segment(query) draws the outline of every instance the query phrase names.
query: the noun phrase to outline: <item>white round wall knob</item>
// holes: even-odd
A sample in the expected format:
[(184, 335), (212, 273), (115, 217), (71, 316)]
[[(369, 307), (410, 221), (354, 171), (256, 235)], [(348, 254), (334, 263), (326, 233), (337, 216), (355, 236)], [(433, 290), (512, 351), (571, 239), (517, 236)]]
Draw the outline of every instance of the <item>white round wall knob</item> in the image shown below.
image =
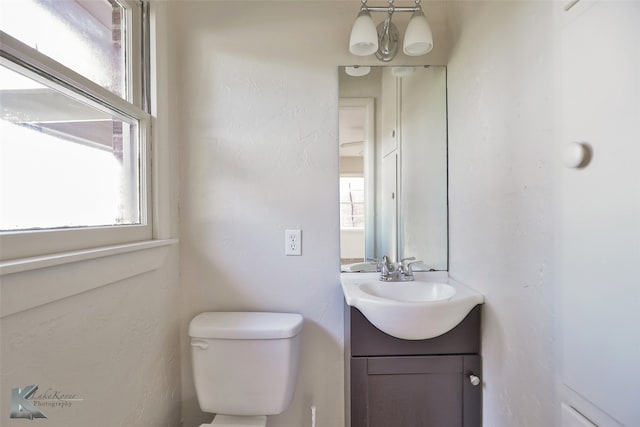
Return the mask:
[(469, 376), (470, 383), (474, 386), (478, 386), (480, 383), (481, 382), (479, 377), (475, 375), (471, 374)]
[(571, 142), (565, 145), (563, 153), (563, 163), (566, 167), (571, 168), (577, 168), (584, 165), (585, 161), (587, 157), (588, 150), (586, 146), (582, 143), (576, 142)]

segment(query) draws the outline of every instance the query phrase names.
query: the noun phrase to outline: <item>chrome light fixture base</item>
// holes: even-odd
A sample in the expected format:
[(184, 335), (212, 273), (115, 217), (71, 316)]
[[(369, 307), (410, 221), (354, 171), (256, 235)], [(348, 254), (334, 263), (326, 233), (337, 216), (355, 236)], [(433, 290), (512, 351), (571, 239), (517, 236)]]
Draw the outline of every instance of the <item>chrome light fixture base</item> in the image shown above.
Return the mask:
[(378, 49), (375, 53), (376, 57), (383, 62), (390, 62), (396, 55), (398, 50), (399, 40), (399, 34), (396, 26), (391, 21), (392, 14), (389, 14), (385, 20), (377, 26), (378, 40)]

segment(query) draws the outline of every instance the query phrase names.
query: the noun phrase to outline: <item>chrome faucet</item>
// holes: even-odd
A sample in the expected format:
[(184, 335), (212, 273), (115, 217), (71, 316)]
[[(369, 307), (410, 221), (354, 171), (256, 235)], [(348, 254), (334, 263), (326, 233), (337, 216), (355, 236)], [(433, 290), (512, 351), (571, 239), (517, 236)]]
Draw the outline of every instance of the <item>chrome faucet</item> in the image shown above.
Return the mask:
[(383, 256), (380, 271), (380, 281), (393, 282), (413, 281), (414, 279), (412, 265), (422, 261), (415, 261), (415, 257), (404, 258), (399, 262), (391, 262), (387, 256)]

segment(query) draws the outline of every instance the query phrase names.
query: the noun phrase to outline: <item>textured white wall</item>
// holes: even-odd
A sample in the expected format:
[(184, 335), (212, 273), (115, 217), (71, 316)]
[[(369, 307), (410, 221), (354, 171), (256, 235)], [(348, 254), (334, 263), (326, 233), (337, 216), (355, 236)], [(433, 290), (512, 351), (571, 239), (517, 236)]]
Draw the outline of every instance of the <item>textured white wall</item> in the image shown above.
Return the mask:
[(364, 240), (364, 230), (360, 229), (348, 229), (340, 231), (340, 253), (342, 259), (364, 259), (365, 255)]
[(446, 69), (442, 67), (417, 68), (414, 73), (401, 79), (400, 145), (399, 214), (399, 258), (412, 257), (424, 261), (427, 267), (439, 270), (448, 270), (447, 153), (447, 128)]
[(450, 270), (453, 277), (474, 287), (485, 294), (482, 344), (484, 388), (483, 405), (484, 425), (494, 427), (534, 427), (555, 425), (553, 274), (553, 137), (553, 23), (551, 2), (452, 2), (451, 6), (452, 52), (448, 65), (450, 210)]
[(178, 319), (175, 302), (178, 297), (177, 276), (177, 247), (173, 247), (165, 266), (157, 270), (2, 318), (1, 326), (2, 346), (2, 398), (1, 425), (6, 426), (23, 426), (30, 421), (22, 419), (8, 419), (12, 388), (38, 384), (40, 393), (51, 389), (60, 393), (75, 394), (84, 401), (73, 403), (71, 407), (43, 407), (42, 411), (48, 418), (40, 422), (45, 425), (58, 427), (81, 426), (111, 427), (116, 426), (177, 426), (180, 419), (180, 373)]
[[(310, 426), (310, 405), (318, 407), (317, 427), (343, 426), (343, 299), (339, 284), (338, 165), (337, 129), (338, 115), (338, 65), (376, 63), (375, 57), (359, 61), (347, 53), (347, 39), (359, 3), (355, 2), (184, 2), (174, 4), (174, 21), (169, 30), (177, 43), (173, 57), (181, 68), (175, 80), (181, 89), (175, 108), (181, 119), (181, 280), (183, 288), (183, 416), (187, 427), (213, 418), (199, 411), (193, 386), (186, 333), (189, 320), (199, 312), (214, 310), (262, 310), (299, 312), (305, 316), (300, 374), (293, 403), (285, 413), (269, 418), (269, 427)], [(302, 257), (284, 257), (284, 228), (302, 228)], [(443, 63), (446, 52), (444, 40), (427, 60)], [(395, 63), (423, 63), (425, 59), (400, 57)], [(436, 37), (443, 31), (436, 23)]]
[[(178, 302), (178, 246), (173, 246), (159, 269), (4, 317), (0, 321), (1, 353), (0, 426), (23, 426), (31, 423), (27, 419), (9, 419), (12, 388), (36, 384), (40, 387), (37, 393), (44, 393), (49, 389), (63, 393), (75, 394), (83, 400), (68, 407), (45, 407), (41, 410), (49, 418), (32, 423), (55, 427), (91, 426), (102, 427), (127, 426), (178, 426), (180, 422), (180, 347)], [(154, 97), (156, 148), (158, 178), (155, 187), (159, 193), (158, 226), (155, 231), (163, 238), (177, 237), (177, 165), (175, 149), (162, 144), (172, 137), (170, 129), (175, 127), (166, 108), (166, 100), (170, 95), (171, 87), (166, 80), (170, 67), (166, 54), (168, 41), (161, 31), (156, 44), (159, 69), (153, 74), (162, 90)], [(51, 268), (51, 273), (58, 283), (66, 274), (74, 282), (96, 279), (97, 272), (86, 278), (78, 277), (77, 269), (73, 265)], [(160, 8), (157, 15), (160, 28), (166, 27), (164, 9)], [(128, 272), (133, 266), (124, 261), (120, 267)]]

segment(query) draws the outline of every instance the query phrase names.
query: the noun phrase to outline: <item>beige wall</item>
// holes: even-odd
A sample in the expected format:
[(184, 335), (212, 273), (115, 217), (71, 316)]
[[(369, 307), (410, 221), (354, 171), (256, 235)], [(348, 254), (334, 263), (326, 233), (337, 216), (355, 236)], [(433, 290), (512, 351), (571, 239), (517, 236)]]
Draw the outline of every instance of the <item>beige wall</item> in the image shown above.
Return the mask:
[(340, 174), (349, 175), (364, 175), (364, 157), (341, 157), (339, 166), (340, 170)]
[[(16, 306), (5, 299), (2, 303), (3, 316), (0, 320), (0, 406), (0, 426), (23, 426), (31, 423), (59, 427), (90, 426), (103, 427), (126, 426), (178, 426), (180, 422), (180, 346), (178, 304), (178, 246), (174, 245), (154, 250), (167, 255), (158, 257), (141, 254), (149, 251), (113, 256), (1, 276), (0, 282), (2, 297), (21, 295), (20, 303), (39, 300), (35, 307), (15, 312)], [(159, 69), (154, 75), (162, 89), (155, 98), (155, 183), (157, 196), (156, 235), (166, 239), (177, 237), (177, 158), (170, 128), (175, 128), (165, 102), (171, 95), (166, 78), (170, 67), (166, 57), (167, 40), (161, 31), (157, 40)], [(42, 412), (49, 418), (42, 420), (9, 419), (11, 390), (34, 384), (39, 386), (37, 393), (54, 393), (75, 394), (80, 400), (68, 407), (43, 407)], [(140, 260), (158, 262), (157, 269), (123, 279), (140, 270)], [(44, 294), (64, 296), (42, 304)], [(165, 14), (160, 10), (158, 25), (165, 29)], [(37, 281), (43, 292), (32, 294)], [(23, 289), (15, 289), (14, 284), (22, 284)], [(56, 285), (56, 290), (46, 289)]]
[[(449, 16), (452, 33), (452, 51), (448, 64), (451, 275), (485, 293), (482, 345), (484, 376), (483, 424), (495, 427), (559, 425), (560, 401), (564, 401), (601, 426), (636, 425), (640, 419), (640, 411), (629, 396), (638, 396), (638, 381), (629, 381), (628, 362), (638, 355), (634, 329), (637, 324), (638, 281), (632, 267), (640, 261), (637, 243), (640, 199), (638, 188), (638, 96), (638, 49), (640, 5), (636, 2), (582, 1), (566, 12), (562, 2), (450, 2)], [(593, 149), (592, 163), (581, 169), (569, 169), (562, 165), (563, 147), (570, 141), (587, 142)], [(603, 285), (610, 294), (604, 303), (602, 296)], [(602, 52), (595, 64), (592, 52)]]
[[(181, 67), (175, 81), (180, 83), (180, 96), (175, 108), (181, 119), (181, 280), (184, 294), (182, 307), (183, 361), (183, 416), (187, 427), (212, 419), (199, 411), (192, 380), (186, 333), (189, 320), (199, 312), (210, 310), (262, 310), (299, 312), (306, 318), (302, 338), (302, 356), (296, 393), (291, 407), (282, 415), (270, 417), (269, 427), (307, 426), (311, 423), (310, 406), (317, 406), (317, 427), (343, 426), (343, 299), (339, 284), (338, 167), (337, 129), (338, 113), (338, 65), (376, 63), (376, 58), (358, 59), (347, 54), (347, 38), (358, 7), (358, 2), (191, 2), (173, 4), (175, 21), (169, 31), (177, 43), (173, 58)], [(302, 257), (284, 256), (284, 229), (302, 228)], [(441, 61), (447, 56), (444, 40), (427, 60)], [(411, 58), (412, 63), (423, 63), (424, 58)], [(436, 27), (436, 34), (443, 34), (444, 26)], [(401, 55), (397, 62), (409, 61)]]
[(11, 389), (36, 384), (40, 393), (50, 390), (76, 395), (83, 400), (66, 407), (41, 408), (47, 419), (35, 422), (58, 427), (83, 426), (109, 427), (118, 426), (177, 426), (180, 419), (180, 387), (178, 319), (175, 302), (178, 297), (177, 278), (177, 247), (174, 247), (162, 268), (151, 272), (4, 317), (1, 321), (2, 351), (2, 426), (22, 426), (30, 421), (22, 419), (9, 419)]
[(450, 13), (454, 47), (448, 64), (450, 215), (450, 274), (484, 293), (482, 349), (484, 385), (483, 408), (484, 425), (497, 427), (556, 426), (554, 314), (553, 169), (554, 134), (553, 51), (555, 43), (551, 2), (453, 2)]
[[(70, 408), (51, 410), (47, 426), (179, 425), (181, 413), (186, 427), (212, 419), (198, 409), (193, 387), (187, 332), (188, 321), (198, 312), (212, 310), (263, 310), (300, 312), (305, 316), (301, 366), (294, 403), (284, 414), (270, 418), (269, 427), (310, 426), (310, 406), (318, 407), (317, 427), (343, 426), (342, 295), (339, 287), (337, 106), (338, 102), (338, 64), (379, 65), (376, 59), (350, 57), (345, 44), (358, 2), (164, 2), (172, 22), (162, 22), (158, 79), (162, 89), (156, 130), (176, 151), (159, 161), (164, 208), (172, 213), (166, 235), (176, 237), (176, 182), (181, 191), (180, 267), (175, 247), (160, 269), (1, 318), (2, 417), (7, 413), (11, 388), (36, 383), (77, 394), (85, 400)], [(553, 63), (557, 39), (551, 2), (451, 2), (448, 7), (452, 44), (450, 57), (443, 18), (434, 21), (436, 48), (426, 59), (399, 57), (393, 64), (448, 64), (450, 215), (450, 274), (487, 295), (483, 319), (484, 425), (495, 427), (556, 425), (556, 332), (554, 226), (556, 187), (562, 184), (554, 178), (556, 127)], [(284, 257), (283, 239), (284, 228), (303, 229), (303, 257)], [(441, 10), (442, 3), (426, 2), (425, 7)], [(175, 175), (179, 156), (180, 176)]]
[(450, 275), (484, 293), (482, 348), (484, 385), (483, 408), (484, 425), (495, 427), (555, 426), (555, 367), (553, 277), (553, 180), (553, 50), (554, 44), (551, 2), (453, 2), (451, 8), (453, 47), (448, 66), (449, 134), (449, 155)]

